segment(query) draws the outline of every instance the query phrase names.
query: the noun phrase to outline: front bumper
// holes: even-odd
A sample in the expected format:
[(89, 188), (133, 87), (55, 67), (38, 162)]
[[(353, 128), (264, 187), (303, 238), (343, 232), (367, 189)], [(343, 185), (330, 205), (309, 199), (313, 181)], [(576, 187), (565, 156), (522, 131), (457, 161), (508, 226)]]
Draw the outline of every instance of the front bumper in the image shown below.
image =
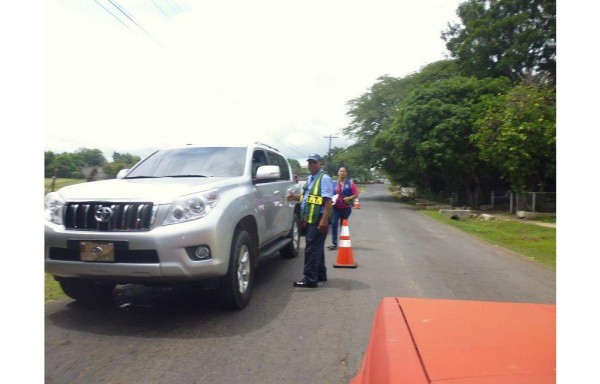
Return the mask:
[[(200, 219), (185, 223), (156, 227), (148, 231), (130, 232), (105, 232), (65, 230), (63, 226), (45, 222), (45, 270), (50, 274), (61, 277), (73, 277), (114, 280), (120, 282), (146, 282), (150, 283), (194, 281), (219, 277), (225, 275), (227, 271), (231, 244), (231, 239), (224, 236), (218, 236), (218, 233), (233, 233), (233, 229), (224, 227), (228, 224), (218, 219), (222, 215), (212, 214)], [(115, 262), (92, 262), (79, 260), (79, 241), (113, 242), (115, 246)], [(195, 260), (189, 256), (186, 247), (194, 247), (201, 245), (208, 246), (211, 252), (211, 258), (207, 260)]]

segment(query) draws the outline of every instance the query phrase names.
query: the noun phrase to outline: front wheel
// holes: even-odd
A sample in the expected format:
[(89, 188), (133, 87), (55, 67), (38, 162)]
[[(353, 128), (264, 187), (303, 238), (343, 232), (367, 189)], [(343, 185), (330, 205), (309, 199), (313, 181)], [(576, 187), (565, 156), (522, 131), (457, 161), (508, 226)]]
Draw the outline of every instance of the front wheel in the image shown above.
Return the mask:
[(112, 292), (117, 284), (104, 282), (98, 282), (90, 280), (77, 278), (59, 278), (57, 279), (64, 293), (68, 296), (76, 300), (84, 302), (93, 302), (104, 301), (110, 298)]
[(284, 258), (294, 258), (298, 256), (299, 252), (301, 232), (301, 225), (299, 215), (295, 214), (293, 215), (292, 226), (289, 235), (291, 242), (280, 250), (280, 255)]
[(245, 231), (237, 229), (233, 238), (228, 271), (226, 275), (220, 279), (219, 287), (217, 292), (218, 298), (218, 305), (225, 309), (241, 309), (247, 306), (250, 300), (254, 281), (254, 269), (251, 252), (252, 246), (250, 235)]

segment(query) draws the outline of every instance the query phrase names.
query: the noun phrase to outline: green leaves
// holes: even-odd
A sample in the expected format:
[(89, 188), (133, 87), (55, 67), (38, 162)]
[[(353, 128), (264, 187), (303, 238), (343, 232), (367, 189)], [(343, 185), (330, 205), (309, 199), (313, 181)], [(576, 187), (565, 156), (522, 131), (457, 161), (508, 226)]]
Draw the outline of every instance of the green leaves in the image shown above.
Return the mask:
[(457, 13), (463, 24), (452, 24), (442, 35), (447, 47), (465, 74), (476, 76), (480, 78), (506, 76), (517, 82), (534, 74), (545, 77), (554, 83), (556, 78), (556, 0), (469, 0), (459, 6)]
[(467, 0), (460, 5), (457, 12), (462, 23), (450, 25), (442, 35), (454, 59), (436, 62), (405, 78), (380, 77), (367, 93), (349, 102), (351, 123), (343, 132), (357, 139), (357, 145), (348, 149), (366, 165), (380, 167), (395, 183), (418, 186), (421, 190), (466, 192), (474, 197), (474, 204), (482, 185), (488, 188), (511, 188), (518, 191), (554, 188), (556, 180), (556, 118), (555, 83), (556, 17), (555, 0)]
[(504, 174), (516, 191), (535, 190), (542, 190), (549, 184), (555, 183), (556, 161), (556, 97), (554, 88), (533, 84), (521, 84), (512, 88), (507, 94), (484, 99), (478, 107), (474, 116), (475, 132), (470, 140), (480, 150), (480, 158), (490, 162)]

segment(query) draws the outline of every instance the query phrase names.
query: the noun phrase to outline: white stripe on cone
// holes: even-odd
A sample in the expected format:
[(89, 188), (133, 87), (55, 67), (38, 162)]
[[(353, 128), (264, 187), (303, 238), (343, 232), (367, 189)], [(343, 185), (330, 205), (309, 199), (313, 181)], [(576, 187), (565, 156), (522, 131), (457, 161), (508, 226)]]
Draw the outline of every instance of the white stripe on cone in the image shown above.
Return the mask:
[(342, 225), (340, 237), (350, 237), (349, 228), (347, 225)]
[(349, 248), (351, 247), (351, 243), (350, 239), (340, 239), (339, 243), (339, 247), (342, 248)]

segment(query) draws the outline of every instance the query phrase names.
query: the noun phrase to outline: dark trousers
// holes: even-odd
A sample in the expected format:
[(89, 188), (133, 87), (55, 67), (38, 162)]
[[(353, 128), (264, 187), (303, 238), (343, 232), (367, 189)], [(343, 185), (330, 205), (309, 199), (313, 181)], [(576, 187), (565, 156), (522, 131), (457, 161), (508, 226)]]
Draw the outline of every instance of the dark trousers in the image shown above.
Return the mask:
[(331, 228), (332, 230), (332, 244), (336, 247), (338, 244), (338, 230), (340, 226), (343, 219), (348, 219), (352, 211), (352, 208), (339, 208), (333, 207), (332, 222)]
[(327, 278), (327, 272), (325, 264), (324, 248), (327, 235), (327, 232), (323, 233), (318, 230), (318, 226), (316, 223), (307, 225), (305, 240), (306, 238), (304, 268), (304, 280), (311, 283), (316, 282), (320, 279), (325, 281)]

